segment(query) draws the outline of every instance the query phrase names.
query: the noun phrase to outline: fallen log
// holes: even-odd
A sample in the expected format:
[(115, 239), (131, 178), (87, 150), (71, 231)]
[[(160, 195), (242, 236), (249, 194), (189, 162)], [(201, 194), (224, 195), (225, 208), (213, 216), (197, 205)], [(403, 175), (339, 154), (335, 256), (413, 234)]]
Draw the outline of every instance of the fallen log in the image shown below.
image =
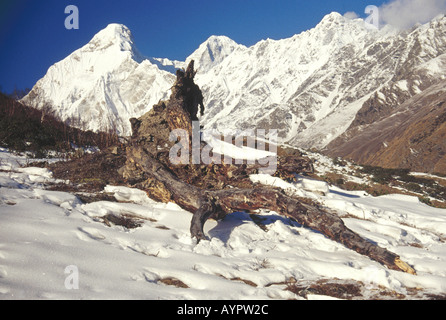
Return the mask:
[(191, 236), (204, 241), (206, 237), (203, 230), (205, 222), (212, 217), (222, 217), (227, 214), (234, 212), (246, 210), (269, 209), (289, 218), (293, 219), (303, 226), (320, 232), (328, 238), (337, 242), (388, 267), (389, 269), (403, 271), (415, 275), (415, 270), (401, 260), (399, 256), (365, 239), (346, 227), (341, 218), (316, 205), (309, 205), (285, 194), (282, 190), (270, 187), (258, 185), (251, 189), (233, 189), (213, 191), (203, 190), (180, 180), (166, 168), (149, 154), (141, 147), (128, 148), (128, 156), (138, 168), (149, 174), (160, 183), (172, 196), (171, 200), (186, 210), (194, 212), (190, 226)]

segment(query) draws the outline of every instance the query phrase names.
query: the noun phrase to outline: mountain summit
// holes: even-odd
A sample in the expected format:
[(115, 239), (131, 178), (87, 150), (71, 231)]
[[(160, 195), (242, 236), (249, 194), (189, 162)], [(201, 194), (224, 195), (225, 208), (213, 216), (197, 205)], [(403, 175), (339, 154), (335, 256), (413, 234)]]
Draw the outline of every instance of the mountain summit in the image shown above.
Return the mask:
[(242, 45), (238, 44), (231, 39), (225, 36), (210, 36), (205, 42), (201, 44), (197, 50), (188, 57), (188, 60), (194, 60), (200, 73), (207, 73), (211, 69), (222, 62), (224, 60), (237, 49), (242, 49), (247, 48)]
[(142, 115), (149, 108), (163, 98), (168, 96), (167, 92), (174, 78), (173, 74), (163, 70), (142, 55), (136, 47), (130, 31), (126, 26), (119, 24), (110, 24), (94, 36), (91, 41), (71, 54), (66, 58), (50, 67), (45, 76), (37, 82), (30, 93), (22, 100), (25, 104), (52, 112), (57, 116), (70, 124), (81, 128), (96, 131), (117, 130), (119, 134), (127, 136), (130, 132), (130, 124), (128, 120), (132, 117)]
[[(108, 25), (108, 26), (96, 34), (90, 42), (91, 45), (97, 45), (91, 48), (93, 50), (98, 50), (103, 49), (111, 45), (122, 45), (122, 49), (127, 51), (132, 49), (133, 41), (133, 37), (130, 30), (125, 25), (113, 23)], [(129, 46), (125, 47), (126, 44), (129, 44)]]

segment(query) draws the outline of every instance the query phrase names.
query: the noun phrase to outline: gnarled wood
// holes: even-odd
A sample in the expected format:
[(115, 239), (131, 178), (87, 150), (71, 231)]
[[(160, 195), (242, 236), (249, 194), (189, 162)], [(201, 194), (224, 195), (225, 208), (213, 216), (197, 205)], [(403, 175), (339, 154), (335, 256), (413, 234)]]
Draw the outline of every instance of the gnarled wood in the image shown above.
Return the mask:
[(251, 189), (233, 189), (213, 191), (206, 191), (184, 182), (179, 179), (140, 147), (133, 147), (128, 150), (128, 158), (133, 160), (136, 166), (149, 174), (163, 185), (164, 189), (168, 191), (172, 196), (171, 200), (186, 210), (194, 212), (191, 224), (191, 235), (199, 240), (206, 239), (203, 230), (205, 222), (211, 217), (221, 217), (228, 213), (245, 210), (268, 209), (295, 220), (300, 224), (304, 226), (320, 232), (330, 239), (335, 241), (386, 266), (390, 269), (416, 274), (414, 270), (400, 259), (397, 255), (363, 238), (351, 230), (347, 228), (340, 217), (323, 209), (315, 204), (309, 205), (285, 194), (282, 190), (265, 186), (256, 186)]
[[(191, 235), (199, 240), (206, 239), (203, 229), (205, 222), (210, 218), (220, 219), (229, 213), (245, 210), (268, 209), (295, 220), (301, 225), (320, 232), (327, 237), (392, 269), (415, 274), (414, 270), (400, 259), (397, 255), (365, 239), (346, 227), (341, 218), (310, 201), (287, 196), (281, 189), (255, 184), (250, 181), (249, 175), (258, 171), (258, 166), (245, 164), (237, 166), (232, 164), (208, 165), (201, 164), (193, 165), (174, 165), (168, 160), (169, 149), (173, 144), (169, 139), (169, 131), (182, 127), (191, 134), (191, 119), (196, 119), (198, 107), (202, 108), (202, 96), (193, 81), (194, 72), (192, 63), (185, 72), (180, 70), (169, 101), (161, 102), (148, 113), (139, 119), (132, 119), (133, 135), (131, 144), (127, 149), (127, 164), (120, 172), (132, 185), (146, 190), (149, 196), (156, 200), (166, 202), (172, 201), (186, 210), (194, 213), (191, 223)], [(281, 150), (283, 155), (279, 157), (277, 175), (283, 179), (293, 178), (293, 174), (312, 169), (311, 161), (298, 154)]]

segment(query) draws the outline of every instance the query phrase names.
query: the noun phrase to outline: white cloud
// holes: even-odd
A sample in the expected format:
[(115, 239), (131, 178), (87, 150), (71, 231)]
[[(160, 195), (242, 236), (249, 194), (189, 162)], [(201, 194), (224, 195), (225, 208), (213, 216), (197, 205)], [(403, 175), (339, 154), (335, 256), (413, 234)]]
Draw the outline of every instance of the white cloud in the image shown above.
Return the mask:
[(409, 28), (418, 23), (424, 23), (428, 22), (437, 16), (446, 13), (446, 0), (395, 0), (385, 4), (380, 7), (380, 18), (383, 24), (389, 24), (399, 28)]
[[(437, 16), (442, 14), (446, 14), (446, 0), (393, 0), (386, 3), (379, 7), (380, 23), (382, 25), (386, 25), (388, 24), (402, 29), (406, 29), (410, 28), (416, 24), (419, 23), (423, 24), (428, 22)], [(355, 19), (361, 17), (356, 12), (351, 11), (344, 13), (344, 17), (351, 19)]]
[(358, 14), (352, 11), (348, 11), (350, 12), (346, 12), (344, 15), (345, 18), (351, 19), (353, 20), (359, 18)]

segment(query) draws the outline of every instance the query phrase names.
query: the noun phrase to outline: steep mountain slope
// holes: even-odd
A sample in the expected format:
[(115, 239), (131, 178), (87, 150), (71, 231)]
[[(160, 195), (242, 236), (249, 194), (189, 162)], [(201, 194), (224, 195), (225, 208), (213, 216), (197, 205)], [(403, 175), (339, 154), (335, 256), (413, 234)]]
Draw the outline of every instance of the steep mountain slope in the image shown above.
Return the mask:
[(283, 141), (301, 147), (323, 147), (346, 130), (354, 120), (356, 113), (378, 93), (383, 97), (382, 109), (394, 107), (437, 82), (446, 71), (444, 64), (439, 62), (440, 56), (446, 52), (446, 19), (442, 16), (426, 25), (416, 27), (411, 31), (400, 32), (387, 27), (379, 31), (368, 28), (362, 20), (348, 20), (335, 12), (324, 18), (315, 28), (291, 38), (277, 41), (270, 40), (262, 41), (250, 48), (239, 48), (205, 75), (199, 74), (197, 80), (205, 94), (208, 111), (203, 119), (207, 127), (226, 128), (278, 128)]
[[(333, 156), (339, 156), (353, 159), (359, 163), (394, 168), (409, 168), (415, 171), (428, 172), (437, 172), (446, 173), (446, 81), (444, 80), (411, 98), (396, 108), (387, 116), (368, 124), (350, 128), (346, 133), (331, 143), (328, 147), (328, 153)], [(361, 118), (359, 117), (354, 121), (359, 122)]]
[(32, 90), (23, 100), (24, 104), (30, 105), (39, 109), (49, 108), (55, 111), (56, 116), (69, 123), (85, 129), (108, 131), (116, 129), (120, 134), (127, 135), (130, 131), (129, 118), (140, 115), (146, 112), (148, 107), (153, 105), (166, 96), (166, 92), (175, 77), (170, 72), (159, 69), (157, 65), (146, 58), (136, 49), (130, 30), (125, 26), (117, 24), (111, 24), (97, 34), (88, 44), (73, 53), (63, 60), (50, 67), (45, 77), (38, 81)]
[(252, 128), (273, 128), (280, 129), (280, 136), (286, 141), (296, 139), (297, 135), (326, 116), (338, 103), (336, 102), (341, 79), (338, 71), (336, 57), (349, 48), (355, 51), (364, 46), (364, 41), (375, 36), (372, 31), (368, 30), (362, 20), (350, 21), (335, 12), (324, 18), (317, 27), (288, 39), (278, 40), (264, 40), (249, 48), (241, 48), (235, 51), (226, 59), (206, 75), (199, 74), (197, 80), (205, 94), (208, 111), (204, 119), (207, 127), (239, 129)]
[(389, 167), (403, 167), (421, 171), (439, 172), (446, 173), (444, 128), (446, 107), (445, 73), (446, 69), (446, 18), (436, 18), (430, 23), (415, 29), (404, 40), (410, 44), (410, 50), (405, 50), (397, 57), (400, 61), (399, 66), (395, 71), (390, 82), (375, 92), (363, 105), (356, 115), (354, 120), (346, 132), (333, 141), (324, 149), (328, 155), (347, 157), (361, 163)]

